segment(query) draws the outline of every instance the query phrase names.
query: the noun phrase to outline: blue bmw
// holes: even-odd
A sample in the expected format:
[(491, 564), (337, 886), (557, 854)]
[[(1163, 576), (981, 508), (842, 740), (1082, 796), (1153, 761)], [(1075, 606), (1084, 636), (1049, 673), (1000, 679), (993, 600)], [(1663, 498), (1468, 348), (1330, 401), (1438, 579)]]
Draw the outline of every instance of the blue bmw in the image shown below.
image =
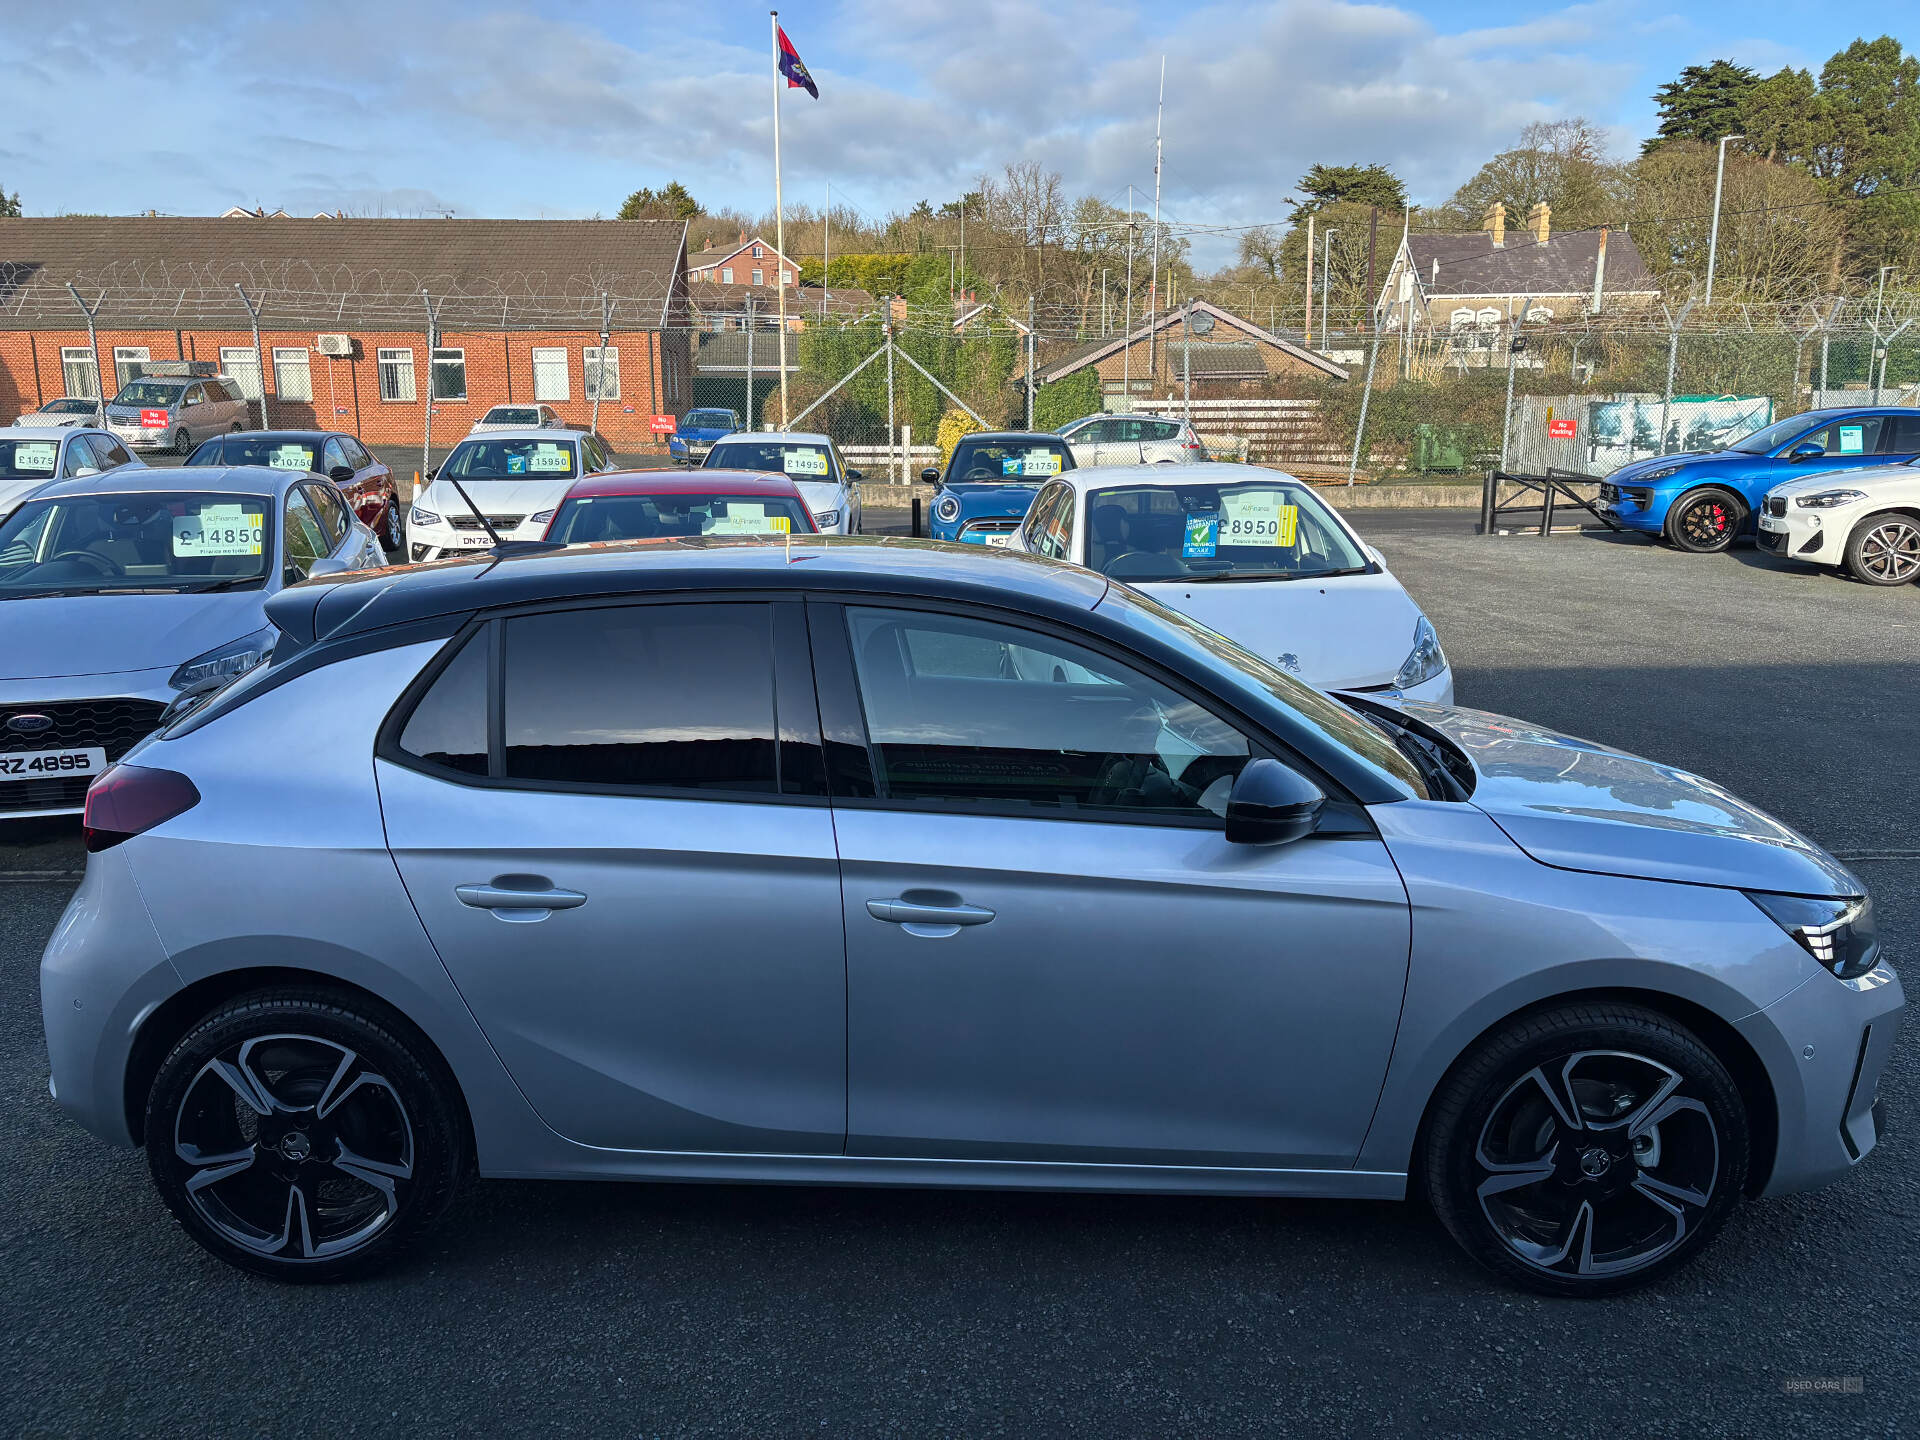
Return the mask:
[(1815, 410), (1774, 422), (1722, 450), (1650, 457), (1618, 468), (1600, 486), (1601, 508), (1624, 528), (1667, 539), (1683, 551), (1709, 553), (1724, 550), (1739, 536), (1753, 533), (1753, 519), (1766, 493), (1778, 484), (1801, 476), (1897, 463), (1920, 455), (1920, 410), (1905, 406)]
[(1003, 547), (1022, 519), (1039, 487), (1048, 479), (1076, 467), (1069, 444), (1059, 434), (1048, 432), (979, 432), (962, 437), (943, 473), (931, 467), (922, 471), (922, 480), (940, 484), (931, 507), (931, 538)]

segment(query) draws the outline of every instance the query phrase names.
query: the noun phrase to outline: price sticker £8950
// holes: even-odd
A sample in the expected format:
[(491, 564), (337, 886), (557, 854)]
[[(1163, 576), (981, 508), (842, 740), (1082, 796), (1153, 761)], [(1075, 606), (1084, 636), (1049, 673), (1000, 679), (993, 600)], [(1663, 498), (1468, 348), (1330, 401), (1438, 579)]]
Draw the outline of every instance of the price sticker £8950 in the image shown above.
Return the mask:
[(1290, 547), (1296, 543), (1298, 515), (1298, 507), (1281, 503), (1281, 497), (1276, 491), (1229, 493), (1222, 497), (1223, 516), (1218, 538), (1220, 545)]

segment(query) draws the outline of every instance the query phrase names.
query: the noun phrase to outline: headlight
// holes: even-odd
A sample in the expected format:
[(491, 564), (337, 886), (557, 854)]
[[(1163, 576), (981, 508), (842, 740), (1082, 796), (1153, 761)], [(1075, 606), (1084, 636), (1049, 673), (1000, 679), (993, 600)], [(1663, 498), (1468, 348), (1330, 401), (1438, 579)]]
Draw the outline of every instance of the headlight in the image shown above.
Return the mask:
[(959, 517), (961, 509), (960, 503), (954, 496), (945, 496), (938, 500), (932, 508), (935, 518), (945, 523), (950, 523)]
[(1877, 929), (1870, 897), (1813, 898), (1758, 892), (1744, 893), (1824, 967), (1840, 979), (1856, 979), (1873, 969), (1878, 957)]
[(531, 514), (525, 523), (543, 525), (551, 521), (555, 513), (555, 508), (550, 508)]
[(815, 511), (815, 520), (817, 525), (823, 529), (829, 528), (839, 523), (841, 513), (837, 510)]
[(1636, 481), (1643, 482), (1660, 480), (1673, 476), (1686, 467), (1684, 463), (1668, 466), (1636, 476)]
[(1404, 690), (1420, 684), (1436, 676), (1446, 669), (1447, 662), (1435, 632), (1427, 618), (1423, 614), (1416, 623), (1412, 648), (1395, 677), (1395, 686)]
[(1795, 503), (1798, 508), (1817, 509), (1831, 508), (1867, 499), (1866, 493), (1855, 489), (1834, 489), (1795, 497)]
[(267, 659), (271, 654), (277, 631), (270, 627), (205, 653), (180, 665), (169, 679), (170, 688), (182, 691), (194, 691), (206, 686), (222, 684), (252, 669)]
[(410, 508), (409, 523), (416, 526), (425, 527), (434, 527), (442, 524), (442, 518), (437, 514), (416, 505)]

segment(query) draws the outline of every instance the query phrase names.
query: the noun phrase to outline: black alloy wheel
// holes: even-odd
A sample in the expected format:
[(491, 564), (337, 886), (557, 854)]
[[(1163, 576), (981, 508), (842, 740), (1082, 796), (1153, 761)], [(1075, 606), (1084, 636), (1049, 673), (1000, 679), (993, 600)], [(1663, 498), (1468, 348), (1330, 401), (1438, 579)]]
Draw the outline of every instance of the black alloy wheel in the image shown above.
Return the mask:
[(1746, 517), (1745, 509), (1734, 494), (1722, 489), (1709, 488), (1686, 495), (1670, 511), (1667, 523), (1668, 537), (1677, 548), (1692, 553), (1717, 553), (1728, 548), (1738, 534)]

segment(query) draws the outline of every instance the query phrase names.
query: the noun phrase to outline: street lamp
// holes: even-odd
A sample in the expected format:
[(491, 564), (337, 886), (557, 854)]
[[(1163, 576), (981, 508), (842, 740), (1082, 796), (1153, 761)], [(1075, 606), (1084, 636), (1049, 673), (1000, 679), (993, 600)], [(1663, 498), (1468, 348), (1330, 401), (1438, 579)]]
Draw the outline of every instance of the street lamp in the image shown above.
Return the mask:
[(1720, 138), (1718, 145), (1718, 157), (1712, 221), (1710, 235), (1710, 245), (1704, 303), (1710, 307), (1712, 301), (1714, 277), (1717, 254), (1717, 243), (1724, 176), (1726, 146), (1730, 141), (1747, 138), (1741, 134), (1732, 134)]
[(1331, 343), (1328, 327), (1328, 302), (1330, 290), (1330, 272), (1328, 267), (1331, 239), (1337, 232), (1337, 227), (1330, 227), (1323, 231), (1322, 282), (1322, 342), (1323, 350)]
[(1877, 336), (1884, 295), (1884, 289), (1886, 274), (1898, 267), (1891, 265), (1884, 265), (1879, 267), (1877, 288), (1875, 317), (1873, 324), (1873, 331)]
[(1183, 345), (1183, 419), (1190, 424), (1191, 420), (1191, 348), (1193, 335), (1206, 336), (1214, 329), (1214, 320), (1210, 314), (1193, 311), (1194, 301), (1191, 296), (1185, 308), (1184, 323), (1186, 335)]

